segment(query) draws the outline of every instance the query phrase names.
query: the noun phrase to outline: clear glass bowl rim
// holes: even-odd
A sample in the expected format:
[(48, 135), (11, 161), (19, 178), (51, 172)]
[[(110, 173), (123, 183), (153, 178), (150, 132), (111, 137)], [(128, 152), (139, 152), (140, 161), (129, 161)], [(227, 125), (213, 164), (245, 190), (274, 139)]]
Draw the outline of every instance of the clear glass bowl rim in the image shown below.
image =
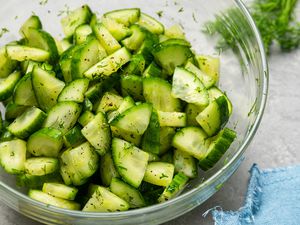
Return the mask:
[(266, 104), (267, 99), (269, 74), (267, 62), (263, 45), (259, 32), (250, 14), (242, 0), (235, 0), (237, 7), (242, 11), (249, 23), (257, 41), (260, 54), (260, 58), (262, 67), (262, 71), (260, 71), (262, 75), (262, 84), (260, 87), (259, 93), (261, 94), (261, 98), (258, 107), (258, 111), (257, 116), (252, 126), (243, 142), (235, 154), (228, 162), (223, 168), (216, 172), (216, 173), (206, 180), (196, 189), (191, 190), (173, 199), (160, 204), (155, 205), (139, 209), (137, 209), (121, 212), (111, 212), (107, 213), (74, 211), (59, 208), (46, 205), (45, 204), (32, 199), (22, 193), (17, 191), (0, 181), (0, 187), (4, 189), (5, 192), (8, 192), (17, 199), (21, 200), (41, 209), (55, 213), (60, 214), (67, 216), (83, 218), (109, 218), (113, 217), (115, 219), (146, 214), (150, 212), (160, 211), (175, 204), (179, 204), (195, 196), (200, 192), (203, 191), (203, 187), (210, 183), (212, 183), (217, 180), (225, 174), (227, 170), (240, 159), (248, 146), (252, 140), (258, 128), (261, 121)]

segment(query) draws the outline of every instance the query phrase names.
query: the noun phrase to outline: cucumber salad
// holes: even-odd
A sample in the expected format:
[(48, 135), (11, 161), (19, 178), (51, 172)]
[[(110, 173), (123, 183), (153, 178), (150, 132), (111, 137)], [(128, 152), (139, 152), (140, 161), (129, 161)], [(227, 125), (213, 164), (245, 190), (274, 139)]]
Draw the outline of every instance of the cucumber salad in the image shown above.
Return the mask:
[(196, 54), (180, 26), (176, 25), (166, 28), (158, 21), (137, 8), (121, 9), (107, 12), (97, 17), (86, 4), (62, 18), (61, 23), (65, 36), (60, 42), (43, 28), (39, 16), (31, 15), (20, 28), (21, 39), (10, 43), (0, 48), (0, 99), (5, 108), (5, 119), (1, 121), (0, 164), (6, 172), (16, 176), (17, 185), (27, 188), (29, 197), (52, 206), (73, 210), (104, 212), (124, 211), (164, 202), (175, 197), (181, 192), (191, 179), (197, 179), (199, 172), (208, 170), (214, 166), (224, 154), (236, 137), (235, 131), (225, 127), (232, 112), (232, 105), (226, 94), (217, 87), (219, 76), (220, 60), (216, 57)]

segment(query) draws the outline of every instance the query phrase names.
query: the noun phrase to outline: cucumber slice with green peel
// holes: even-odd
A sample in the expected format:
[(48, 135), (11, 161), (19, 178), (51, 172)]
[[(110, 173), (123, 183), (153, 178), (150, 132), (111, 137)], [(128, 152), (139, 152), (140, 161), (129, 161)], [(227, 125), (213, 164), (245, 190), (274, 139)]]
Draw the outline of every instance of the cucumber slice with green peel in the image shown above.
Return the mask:
[(192, 73), (202, 82), (205, 87), (205, 88), (209, 88), (213, 86), (218, 81), (214, 79), (214, 77), (208, 75), (203, 72), (196, 66), (192, 63), (191, 62), (187, 62), (184, 68)]
[(161, 68), (153, 61), (145, 70), (143, 73), (143, 77), (161, 77), (161, 72), (162, 74)]
[(166, 187), (164, 191), (158, 199), (158, 202), (164, 202), (171, 199), (175, 197), (182, 191), (189, 180), (189, 178), (185, 175), (183, 173), (180, 173), (176, 174), (171, 182), (168, 187)]
[(112, 141), (112, 154), (114, 163), (117, 170), (120, 175), (124, 181), (136, 188), (139, 187), (143, 179), (146, 169), (148, 163), (149, 155), (145, 152), (134, 146), (128, 142), (122, 140), (115, 137)]
[(39, 62), (48, 61), (50, 57), (50, 53), (47, 51), (37, 48), (30, 47), (26, 46), (18, 45), (7, 45), (6, 48), (7, 53), (9, 57), (13, 60), (20, 61), (31, 60)]
[(216, 135), (218, 136), (213, 137), (209, 146), (204, 156), (200, 161), (199, 159), (199, 165), (201, 169), (206, 171), (207, 170), (213, 167), (221, 158), (229, 148), (232, 143), (236, 137), (236, 132), (228, 128), (225, 128)]
[(121, 129), (114, 126), (111, 126), (111, 128), (112, 136), (115, 137), (123, 139), (135, 145), (135, 146), (139, 146), (141, 142), (142, 138), (142, 136), (141, 135), (137, 135)]
[(186, 113), (178, 112), (167, 112), (157, 111), (158, 113), (159, 122), (160, 126), (165, 127), (163, 126), (172, 127), (185, 127), (186, 125), (187, 118)]
[(49, 182), (63, 182), (59, 173), (53, 173), (42, 176), (38, 176), (30, 175), (26, 173), (21, 173), (23, 174), (18, 174), (16, 178), (16, 185), (19, 187), (25, 187), (30, 189), (34, 188), (35, 189), (40, 189), (42, 188), (44, 183)]
[(130, 52), (124, 47), (123, 47), (112, 54), (108, 56), (89, 69), (84, 73), (84, 76), (90, 79), (95, 79), (103, 77), (107, 77), (111, 75), (115, 72), (117, 71), (125, 64), (130, 60), (131, 56)]
[(161, 42), (160, 41), (161, 45), (165, 46), (170, 45), (180, 45), (184, 46), (191, 47), (191, 44), (187, 41), (183, 39), (174, 38), (170, 38), (170, 39), (165, 40)]
[(147, 166), (144, 178), (142, 179), (145, 181), (152, 184), (160, 186), (168, 186), (171, 182), (173, 177), (174, 171), (174, 165), (169, 163), (163, 162), (150, 162)]
[(126, 48), (133, 51), (139, 49), (139, 48), (143, 42), (145, 38), (145, 34), (141, 28), (141, 27), (135, 24), (131, 26), (130, 29), (132, 33), (131, 36), (130, 36), (120, 42), (126, 47)]
[(74, 200), (78, 191), (78, 189), (77, 188), (68, 186), (63, 184), (57, 183), (44, 183), (42, 190), (43, 192), (55, 197), (68, 200)]
[(169, 44), (165, 45), (161, 43), (155, 47), (152, 53), (153, 53), (156, 63), (162, 67), (165, 73), (169, 74), (167, 75), (171, 75), (175, 72), (174, 71), (177, 66), (182, 66), (186, 63), (189, 58), (193, 56), (193, 54), (188, 46), (183, 45), (179, 44)]
[(214, 135), (224, 127), (228, 121), (229, 117), (229, 115), (228, 104), (225, 96), (220, 96), (209, 104), (196, 118), (197, 121), (203, 129), (208, 135), (208, 136), (212, 136)]
[(200, 70), (204, 72), (206, 74), (212, 77), (216, 82), (219, 80), (220, 68), (220, 61), (219, 57), (214, 57), (206, 55), (196, 55), (196, 59), (198, 63)]
[(83, 135), (95, 149), (96, 151), (99, 155), (103, 155), (108, 151), (109, 151), (111, 143), (111, 133), (109, 125), (105, 116), (102, 112), (99, 112), (81, 131)]
[(171, 94), (172, 87), (171, 84), (164, 80), (160, 78), (154, 77), (143, 78), (143, 94), (146, 101), (152, 103), (154, 108), (161, 111), (168, 112), (177, 112), (181, 111), (181, 103), (179, 99), (173, 97)]
[(129, 204), (125, 201), (105, 188), (100, 186), (99, 186), (88, 201), (82, 210), (82, 211), (91, 212), (110, 212), (121, 211), (125, 211), (129, 209)]
[(117, 171), (113, 161), (112, 154), (111, 152), (108, 152), (100, 158), (100, 174), (101, 180), (104, 186), (110, 186), (112, 179), (112, 178), (116, 177), (120, 177), (120, 176)]
[(133, 55), (129, 62), (124, 69), (122, 67), (122, 75), (141, 75), (143, 72), (145, 68), (145, 59), (143, 55), (141, 54), (137, 54)]
[(6, 105), (5, 114), (5, 120), (9, 121), (15, 119), (23, 113), (29, 108), (28, 106), (24, 106), (15, 104), (13, 101), (11, 101)]
[(6, 77), (14, 71), (17, 66), (17, 64), (18, 62), (9, 58), (6, 49), (6, 47), (1, 47), (0, 50), (0, 78), (4, 78)]
[(146, 130), (149, 124), (150, 119), (152, 110), (152, 106), (151, 105), (146, 103), (142, 103), (142, 104), (132, 107), (127, 110), (114, 119), (111, 123), (111, 125), (130, 133), (136, 135), (142, 135)]
[(7, 99), (12, 96), (16, 84), (17, 84), (21, 77), (21, 75), (20, 71), (16, 71), (12, 73), (5, 78), (0, 79), (0, 101), (3, 101)]
[(79, 124), (84, 127), (85, 126), (96, 116), (91, 112), (89, 111), (84, 111), (86, 112), (83, 112), (81, 116), (78, 119)]
[(123, 100), (124, 99), (120, 96), (111, 92), (106, 92), (103, 96), (100, 102), (99, 106), (97, 110), (97, 112), (105, 112), (103, 113), (110, 111), (115, 110), (119, 108)]
[(143, 81), (142, 77), (135, 75), (129, 75), (125, 76), (122, 76), (121, 79), (121, 85), (122, 95), (125, 96), (129, 96), (133, 97), (134, 100), (138, 101), (142, 101), (144, 100), (143, 91)]
[(172, 96), (176, 98), (179, 98), (189, 103), (192, 103), (198, 106), (204, 106), (208, 105), (209, 101), (208, 94), (206, 89), (200, 80), (193, 74), (186, 70), (182, 68), (176, 67), (173, 77), (172, 90)]
[(92, 27), (94, 33), (96, 37), (100, 43), (106, 51), (108, 55), (109, 55), (115, 52), (121, 48), (121, 46), (119, 43), (107, 29), (102, 23), (98, 23), (93, 26)]
[(86, 142), (74, 148), (64, 151), (60, 158), (61, 164), (60, 171), (65, 183), (68, 185), (74, 184), (72, 185), (78, 186), (82, 185), (87, 182), (87, 179), (93, 175), (97, 171), (98, 167), (99, 158), (93, 147), (87, 142)]
[(19, 31), (19, 33), (22, 37), (26, 37), (25, 34), (27, 34), (29, 28), (42, 29), (42, 24), (38, 16), (34, 15), (33, 15), (29, 17), (24, 23), (21, 27)]
[(226, 98), (228, 105), (229, 116), (230, 115), (232, 114), (232, 104), (228, 97), (227, 97), (225, 93), (224, 93), (218, 88), (214, 86), (209, 89), (208, 90), (209, 97), (210, 101), (211, 102), (218, 98), (218, 97), (223, 96)]
[(45, 113), (39, 109), (35, 107), (30, 107), (32, 108), (29, 108), (23, 113), (14, 120), (7, 128), (7, 130), (13, 134), (15, 136), (23, 139), (28, 137), (33, 133), (39, 129), (42, 125), (46, 117)]
[(191, 155), (197, 159), (200, 160), (205, 156), (205, 153), (208, 146), (206, 139), (208, 138), (207, 135), (201, 128), (197, 127), (187, 127), (183, 128), (175, 134), (172, 145), (176, 148), (187, 153), (187, 154)]
[(99, 44), (98, 40), (97, 40), (93, 38), (92, 39), (87, 41), (80, 45), (80, 46), (74, 53), (72, 57), (71, 66), (71, 72), (73, 80), (84, 77), (83, 76), (84, 72), (101, 60), (107, 56), (105, 49)]
[(25, 42), (27, 46), (32, 47), (39, 48), (49, 52), (50, 56), (49, 61), (51, 63), (55, 63), (59, 57), (57, 47), (54, 38), (47, 32), (43, 30), (29, 27), (27, 33), (25, 33)]
[(178, 173), (182, 173), (186, 176), (190, 178), (196, 178), (198, 174), (198, 171), (196, 159), (192, 156), (185, 152), (178, 149), (175, 149), (174, 151), (173, 160), (175, 168), (175, 172)]
[(122, 199), (129, 203), (130, 208), (140, 208), (146, 205), (145, 201), (141, 193), (136, 189), (132, 187), (126, 183), (119, 179), (114, 177), (111, 182), (110, 185), (110, 189), (112, 193), (113, 193)]
[(20, 174), (24, 173), (25, 169), (26, 153), (26, 142), (20, 139), (13, 139), (15, 140), (5, 141), (0, 143), (0, 163), (3, 168), (7, 173), (14, 174)]
[(28, 138), (27, 147), (28, 152), (35, 156), (56, 157), (58, 157), (58, 155), (63, 145), (63, 138), (62, 134), (59, 130), (52, 128), (43, 128), (34, 133)]
[(134, 106), (135, 106), (135, 102), (134, 101), (130, 96), (126, 96), (123, 100), (118, 109), (114, 111), (109, 112), (108, 115), (108, 122), (110, 123), (112, 121), (118, 116), (124, 112), (128, 109)]
[(145, 60), (146, 66), (147, 66), (154, 60), (154, 56), (153, 56), (152, 52), (155, 46), (159, 43), (159, 39), (158, 39), (157, 35), (153, 34), (150, 32), (146, 30), (144, 30), (146, 36), (145, 37), (144, 41), (139, 49), (138, 48), (137, 54), (142, 54)]
[(69, 101), (77, 102), (78, 103), (82, 103), (84, 100), (85, 96), (85, 92), (87, 91), (89, 83), (89, 80), (84, 78), (80, 79), (78, 79), (71, 82), (67, 85), (63, 89), (58, 97), (58, 102)]
[(87, 98), (85, 98), (83, 102), (83, 111), (92, 111), (93, 109), (93, 103)]
[(64, 134), (74, 126), (81, 112), (81, 106), (78, 104), (74, 102), (59, 102), (49, 111), (48, 115), (43, 124), (43, 127), (51, 127), (59, 130)]
[(65, 38), (61, 40), (60, 43), (61, 47), (61, 51), (60, 55), (62, 55), (62, 53), (63, 53), (73, 46), (71, 42), (66, 38)]
[(71, 46), (69, 49), (62, 53), (61, 57), (60, 58), (59, 63), (62, 73), (63, 77), (65, 82), (70, 82), (73, 80), (71, 68), (72, 59), (74, 55), (74, 54), (80, 47), (80, 45), (73, 45), (75, 46)]
[(93, 32), (91, 27), (87, 24), (83, 24), (79, 26), (75, 29), (74, 34), (74, 42), (78, 45), (79, 45), (85, 42), (89, 36)]
[(189, 103), (188, 105), (187, 103), (185, 110), (187, 117), (187, 125), (190, 126), (199, 126), (199, 124), (196, 119), (196, 118), (200, 112), (201, 113), (206, 107), (205, 105), (205, 107), (201, 106), (198, 106), (194, 104)]
[(43, 157), (38, 157), (34, 158), (30, 158), (25, 161), (25, 172), (30, 175), (39, 176), (41, 176), (53, 173), (59, 170), (59, 162), (57, 158)]
[(60, 208), (62, 208), (70, 210), (80, 210), (80, 204), (76, 203), (76, 202), (63, 199), (55, 197), (52, 196), (39, 190), (35, 190), (31, 189), (30, 191), (29, 189), (28, 196), (31, 198), (37, 201)]
[(104, 17), (107, 17), (113, 19), (118, 22), (124, 24), (125, 26), (129, 26), (132, 24), (136, 23), (140, 17), (140, 15), (141, 13), (139, 8), (127, 8), (129, 9), (125, 9), (115, 10), (111, 11), (104, 14)]
[(126, 37), (131, 35), (132, 33), (132, 31), (127, 27), (123, 24), (118, 22), (114, 19), (107, 17), (103, 17), (101, 21), (102, 21), (103, 24), (117, 41), (120, 41)]
[(174, 38), (181, 39), (185, 40), (186, 38), (185, 39), (185, 34), (182, 28), (179, 24), (176, 24), (166, 29), (165, 30), (164, 35), (165, 35), (169, 38)]
[(141, 13), (140, 16), (139, 20), (136, 23), (145, 28), (151, 32), (155, 34), (160, 34), (164, 33), (164, 26), (158, 21), (152, 17), (144, 13)]
[(79, 125), (75, 125), (74, 127), (67, 132), (65, 134), (63, 137), (63, 141), (66, 147), (70, 148), (71, 147), (76, 147), (81, 144), (85, 142), (86, 140), (84, 136), (82, 135), (81, 130), (82, 129)]
[(60, 93), (63, 89), (65, 85), (66, 84), (55, 77), (49, 72), (45, 70), (38, 66), (35, 66), (32, 72), (32, 84), (35, 95), (40, 108), (45, 111), (47, 112), (48, 111), (57, 103), (57, 99)]
[(172, 141), (174, 136), (176, 132), (175, 133), (175, 128), (171, 127), (161, 127), (160, 130), (160, 134), (159, 132), (160, 138), (160, 150), (159, 155), (161, 155), (167, 152), (172, 146)]
[(150, 152), (155, 154), (159, 154), (160, 152), (160, 127), (158, 115), (156, 110), (154, 108), (151, 114), (149, 125), (143, 136), (142, 143), (142, 149), (147, 152)]
[(74, 32), (77, 27), (83, 24), (89, 23), (90, 19), (91, 19), (92, 13), (90, 9), (87, 5), (84, 5), (70, 12), (68, 15), (61, 19), (61, 25), (62, 25), (65, 36), (68, 37), (72, 36)]
[(38, 104), (35, 95), (32, 85), (31, 78), (32, 80), (32, 76), (31, 73), (28, 73), (19, 80), (14, 89), (13, 99), (14, 103), (18, 105), (29, 106), (37, 106)]

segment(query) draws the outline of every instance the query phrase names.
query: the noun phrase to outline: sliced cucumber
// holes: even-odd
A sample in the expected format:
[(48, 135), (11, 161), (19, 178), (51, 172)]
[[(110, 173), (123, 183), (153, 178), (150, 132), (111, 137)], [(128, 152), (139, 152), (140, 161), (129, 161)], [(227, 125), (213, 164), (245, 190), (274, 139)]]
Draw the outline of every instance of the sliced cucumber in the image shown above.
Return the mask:
[(174, 164), (173, 159), (174, 158), (173, 155), (173, 150), (170, 150), (168, 151), (160, 157), (160, 161), (163, 162)]
[(146, 169), (148, 163), (149, 155), (145, 152), (141, 150), (129, 143), (115, 137), (112, 141), (112, 154), (115, 166), (118, 172), (121, 176), (123, 180), (134, 187), (138, 188), (142, 182)]
[(61, 19), (61, 24), (63, 28), (64, 34), (68, 37), (72, 36), (76, 28), (81, 25), (89, 22), (92, 15), (92, 13), (90, 9), (87, 5), (84, 5), (74, 10), (68, 14), (68, 15)]
[(145, 35), (142, 29), (137, 25), (135, 24), (131, 26), (130, 29), (132, 33), (131, 36), (130, 36), (120, 42), (124, 45), (124, 46), (130, 50), (134, 51), (135, 50), (139, 49), (139, 48), (143, 42), (145, 38)]
[(215, 78), (208, 75), (203, 72), (197, 67), (192, 63), (191, 62), (187, 62), (185, 66), (185, 69), (189, 71), (195, 75), (201, 81), (205, 87), (205, 88), (209, 88), (213, 86), (218, 81), (214, 79)]
[(143, 55), (141, 54), (137, 54), (133, 55), (129, 62), (124, 69), (122, 67), (122, 75), (141, 75), (143, 72), (145, 68), (145, 59)]
[(111, 92), (106, 92), (103, 96), (98, 107), (97, 112), (105, 112), (103, 113), (110, 111), (115, 110), (119, 108), (123, 100), (124, 99), (120, 96)]
[(141, 26), (144, 27), (151, 32), (155, 34), (160, 34), (164, 33), (164, 27), (160, 22), (156, 20), (152, 17), (144, 13), (141, 13), (140, 17), (137, 23)]
[(137, 52), (137, 54), (141, 54), (143, 55), (145, 59), (146, 65), (147, 66), (153, 61), (154, 57), (152, 53), (153, 50), (155, 46), (159, 43), (159, 39), (158, 39), (157, 35), (153, 34), (147, 30), (145, 29), (144, 31), (146, 35), (145, 39), (143, 43)]
[(150, 104), (144, 103), (130, 108), (121, 114), (117, 117), (111, 122), (111, 126), (114, 126), (124, 131), (137, 135), (142, 135), (146, 130), (149, 124), (150, 119), (152, 110), (152, 106)]
[(111, 152), (108, 152), (100, 158), (100, 172), (101, 180), (104, 186), (110, 186), (113, 177), (120, 177), (116, 169), (113, 161)]
[(11, 60), (8, 56), (6, 49), (6, 47), (1, 47), (0, 50), (0, 78), (4, 78), (6, 77), (14, 71), (17, 65), (17, 61), (13, 60)]
[(77, 45), (84, 43), (92, 32), (93, 32), (91, 27), (87, 24), (83, 24), (79, 26), (75, 29), (74, 34), (74, 40)]
[(143, 96), (143, 82), (142, 77), (134, 75), (126, 75), (128, 76), (123, 76), (121, 77), (121, 81), (122, 95), (125, 96), (130, 96), (137, 101), (143, 101), (144, 97)]
[(188, 46), (183, 45), (179, 44), (169, 44), (165, 45), (161, 43), (155, 47), (153, 51), (153, 54), (156, 62), (163, 68), (164, 72), (168, 74), (168, 75), (172, 75), (174, 71), (177, 66), (181, 66), (185, 64), (189, 58), (193, 56), (193, 54)]
[(68, 200), (74, 200), (78, 191), (78, 189), (74, 187), (67, 186), (63, 184), (57, 183), (44, 183), (42, 190), (43, 192), (55, 197)]
[(9, 120), (8, 121), (15, 119), (23, 113), (29, 108), (28, 106), (24, 106), (15, 104), (13, 101), (9, 101), (7, 105), (6, 104), (5, 116), (5, 120)]
[(144, 78), (143, 81), (143, 94), (146, 101), (152, 103), (154, 108), (161, 111), (168, 112), (177, 112), (181, 111), (181, 104), (179, 99), (174, 98), (171, 94), (172, 86), (166, 81), (162, 79), (155, 77), (150, 77), (148, 78)]
[(112, 136), (115, 137), (123, 139), (135, 145), (135, 146), (139, 146), (140, 145), (142, 136), (140, 135), (133, 134), (119, 128), (112, 126), (111, 125)]
[(155, 154), (159, 154), (160, 152), (160, 129), (159, 118), (156, 110), (154, 108), (151, 114), (149, 125), (143, 136), (142, 143), (142, 149), (145, 151), (150, 152)]
[(70, 82), (73, 80), (71, 68), (72, 59), (74, 55), (74, 53), (82, 46), (75, 45), (73, 47), (72, 45), (69, 49), (62, 53), (61, 57), (60, 58), (59, 63), (62, 73), (63, 77), (65, 82)]
[(205, 73), (213, 78), (216, 82), (219, 80), (220, 66), (220, 60), (218, 57), (214, 57), (206, 55), (197, 55), (196, 58), (197, 61), (200, 69)]
[(30, 175), (26, 173), (21, 173), (23, 174), (19, 174), (16, 178), (16, 185), (19, 187), (24, 187), (29, 188), (40, 189), (42, 188), (44, 183), (47, 182), (63, 182), (59, 173), (53, 173), (42, 176), (38, 176)]
[(166, 112), (158, 111), (158, 115), (159, 121), (160, 126), (177, 127), (184, 127), (186, 126), (187, 116), (186, 118), (186, 113), (178, 112)]
[(204, 106), (208, 105), (209, 102), (208, 93), (206, 89), (200, 80), (193, 74), (186, 70), (182, 68), (176, 67), (173, 77), (172, 89), (172, 93), (173, 97), (179, 98), (189, 103), (192, 103), (198, 106)]
[(32, 83), (33, 89), (39, 105), (41, 109), (45, 111), (49, 111), (57, 102), (57, 99), (60, 93), (64, 87), (65, 83), (54, 77), (52, 74), (38, 66), (35, 66), (32, 73)]
[(150, 162), (147, 167), (144, 178), (143, 180), (149, 183), (160, 186), (168, 186), (171, 182), (173, 177), (174, 171), (174, 165), (169, 163), (163, 162)]
[(16, 105), (33, 106), (37, 106), (38, 104), (36, 99), (35, 94), (33, 89), (31, 79), (32, 81), (32, 77), (31, 73), (28, 73), (19, 80), (15, 87), (13, 97), (14, 103), (18, 104)]
[(125, 211), (129, 209), (129, 204), (125, 201), (105, 188), (100, 186), (99, 186), (88, 201), (82, 210), (82, 211), (99, 212), (110, 212), (121, 211)]
[(130, 52), (124, 47), (123, 47), (107, 57), (102, 60), (95, 65), (93, 66), (84, 73), (84, 76), (90, 79), (94, 79), (109, 76), (115, 72), (130, 60), (131, 56)]
[(114, 111), (111, 111), (108, 115), (108, 122), (110, 123), (112, 121), (118, 116), (124, 112), (128, 109), (134, 106), (135, 106), (135, 102), (133, 100), (130, 96), (126, 96), (123, 100), (118, 109)]
[(111, 143), (111, 134), (109, 125), (105, 116), (102, 112), (99, 112), (81, 131), (83, 135), (95, 149), (96, 151), (99, 155), (103, 155), (108, 151), (109, 151)]
[(81, 131), (82, 127), (81, 129), (80, 125), (75, 125), (74, 127), (64, 134), (63, 139), (65, 146), (69, 148), (72, 147), (76, 147), (81, 144), (85, 142), (86, 140), (84, 136), (82, 135)]
[(228, 128), (224, 128), (223, 130), (219, 132), (217, 136), (213, 137), (211, 142), (206, 152), (204, 157), (199, 161), (199, 165), (201, 169), (206, 170), (210, 169), (211, 168), (216, 164), (229, 148), (232, 143), (236, 137), (236, 132)]
[(50, 57), (50, 53), (47, 51), (37, 48), (30, 47), (26, 46), (18, 45), (7, 45), (6, 48), (7, 53), (9, 57), (13, 60), (20, 61), (31, 60), (40, 62), (47, 61), (48, 61)]
[(64, 134), (71, 128), (74, 126), (81, 112), (81, 106), (74, 102), (59, 102), (50, 110), (47, 117), (44, 122), (43, 127), (51, 127), (59, 130)]
[(35, 190), (31, 189), (30, 191), (29, 189), (28, 196), (31, 198), (40, 202), (57, 207), (72, 210), (79, 210), (81, 205), (75, 202), (59, 198), (55, 197), (52, 196), (39, 190)]
[(13, 139), (15, 140), (5, 141), (0, 143), (0, 163), (3, 168), (7, 173), (14, 174), (20, 174), (24, 173), (25, 169), (26, 153), (26, 142), (22, 140), (18, 139)]
[(85, 95), (84, 95), (88, 88), (89, 82), (89, 80), (84, 78), (80, 79), (78, 79), (73, 81), (66, 86), (65, 86), (58, 97), (58, 102), (69, 101), (78, 102), (76, 103), (81, 103), (84, 101)]
[(121, 180), (117, 178), (112, 178), (111, 185), (110, 183), (110, 188), (111, 192), (115, 194), (122, 199), (129, 203), (131, 209), (132, 208), (138, 208), (142, 207), (146, 205), (145, 201), (141, 193), (136, 189), (132, 187), (126, 183)]
[(30, 136), (27, 143), (27, 149), (32, 155), (37, 156), (54, 157), (58, 157), (58, 155), (63, 145), (63, 141), (62, 134), (59, 130), (52, 128), (42, 128)]
[(228, 105), (229, 116), (230, 115), (232, 114), (232, 104), (228, 97), (227, 97), (225, 93), (224, 93), (218, 88), (214, 86), (209, 89), (208, 90), (209, 97), (210, 101), (211, 102), (218, 98), (218, 97), (223, 96), (226, 98)]
[(208, 146), (207, 145), (206, 138), (207, 140), (207, 135), (201, 128), (195, 127), (186, 127), (175, 133), (173, 140), (173, 146), (178, 149), (187, 153), (200, 160), (205, 156), (205, 153)]
[(188, 105), (187, 103), (185, 110), (187, 117), (187, 125), (190, 126), (199, 126), (199, 124), (196, 119), (196, 118), (200, 112), (202, 112), (206, 106), (205, 107), (201, 106), (198, 106), (194, 104), (189, 103)]
[(71, 71), (73, 80), (84, 77), (83, 76), (84, 72), (101, 60), (107, 56), (107, 55), (104, 48), (99, 44), (98, 40), (94, 39), (92, 39), (83, 43), (74, 53), (72, 57), (71, 66)]
[(161, 77), (162, 70), (161, 69), (157, 64), (153, 61), (145, 70), (143, 73), (143, 77)]
[(196, 178), (198, 174), (198, 171), (196, 159), (192, 156), (185, 152), (175, 148), (173, 158), (175, 168), (175, 172), (177, 173), (181, 172), (182, 173), (186, 176), (190, 178)]
[(0, 79), (0, 101), (3, 101), (7, 99), (12, 95), (16, 84), (17, 84), (21, 77), (21, 73), (19, 71), (15, 71), (5, 78)]
[(121, 46), (119, 43), (107, 29), (102, 23), (96, 23), (92, 28), (95, 35), (99, 41), (100, 43), (106, 51), (108, 55), (109, 55), (115, 52), (121, 48)]
[(229, 115), (228, 104), (225, 96), (220, 96), (209, 104), (196, 118), (197, 121), (206, 133), (210, 136), (212, 136), (222, 129), (226, 124), (229, 118)]
[(116, 20), (116, 21), (125, 25), (128, 26), (137, 22), (139, 18), (141, 13), (139, 8), (127, 8), (129, 9), (125, 9), (115, 10), (111, 11), (104, 14), (104, 17), (107, 17)]
[(123, 24), (118, 22), (114, 19), (107, 17), (103, 17), (102, 20), (103, 25), (105, 26), (112, 35), (117, 41), (120, 41), (126, 37), (131, 35), (132, 31), (127, 27)]
[(165, 30), (164, 35), (165, 35), (169, 38), (174, 38), (181, 39), (185, 40), (186, 38), (185, 39), (185, 34), (183, 30), (182, 31), (182, 27), (178, 24), (176, 24), (166, 29)]
[(93, 147), (87, 142), (86, 142), (75, 148), (64, 151), (60, 158), (61, 160), (61, 164), (60, 171), (66, 185), (70, 185), (72, 184), (76, 186), (82, 185), (87, 182), (87, 179), (93, 175), (97, 171), (99, 158)]
[(175, 133), (175, 128), (171, 127), (161, 127), (160, 130), (160, 134), (159, 132), (160, 138), (160, 150), (159, 155), (166, 153), (172, 146), (172, 141), (174, 136), (176, 132)]
[(38, 16), (34, 15), (31, 15), (24, 23), (21, 27), (19, 31), (20, 35), (24, 37), (26, 37), (25, 34), (27, 34), (29, 28), (42, 29), (42, 24)]
[(25, 165), (25, 172), (30, 175), (39, 176), (41, 176), (53, 173), (59, 170), (59, 162), (57, 158), (39, 157), (35, 157), (37, 158), (30, 158), (26, 160)]
[(168, 187), (166, 187), (164, 191), (161, 195), (158, 200), (158, 202), (164, 202), (171, 199), (175, 197), (179, 194), (180, 191), (182, 191), (189, 180), (189, 178), (185, 175), (183, 173), (179, 173), (177, 174), (176, 174), (171, 182)]
[(91, 112), (89, 111), (85, 111), (85, 113), (84, 111), (80, 117), (79, 117), (78, 121), (80, 125), (84, 127), (85, 126), (96, 116)]
[(46, 117), (45, 113), (39, 109), (35, 107), (30, 107), (32, 108), (27, 109), (24, 113), (17, 117), (7, 128), (7, 130), (13, 134), (15, 136), (23, 139), (28, 137), (34, 132), (38, 130), (42, 125)]

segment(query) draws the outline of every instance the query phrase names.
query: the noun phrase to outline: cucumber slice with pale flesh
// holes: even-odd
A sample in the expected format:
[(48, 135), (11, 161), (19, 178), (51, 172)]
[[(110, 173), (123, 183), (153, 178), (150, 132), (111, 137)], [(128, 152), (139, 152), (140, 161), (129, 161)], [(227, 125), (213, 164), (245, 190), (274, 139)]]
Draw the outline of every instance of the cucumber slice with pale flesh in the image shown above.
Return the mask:
[(180, 172), (190, 178), (196, 178), (198, 174), (198, 171), (196, 159), (192, 156), (185, 152), (178, 149), (175, 149), (174, 151), (173, 160), (175, 168), (175, 172), (178, 173)]
[(88, 88), (89, 82), (89, 80), (84, 78), (80, 79), (78, 79), (73, 81), (66, 86), (65, 86), (58, 97), (58, 102), (69, 101), (78, 102), (76, 103), (81, 103), (83, 102), (85, 97), (84, 95)]
[(101, 180), (104, 186), (110, 186), (112, 179), (112, 178), (116, 177), (120, 177), (120, 176), (117, 171), (113, 161), (112, 154), (111, 152), (108, 152), (100, 158), (100, 174)]
[(50, 53), (47, 51), (37, 48), (30, 47), (26, 46), (16, 45), (7, 45), (6, 48), (7, 53), (9, 57), (13, 60), (20, 61), (31, 60), (39, 62), (48, 61), (50, 57)]
[(42, 190), (43, 192), (58, 198), (69, 200), (74, 200), (78, 191), (78, 189), (74, 187), (67, 186), (63, 184), (57, 183), (44, 183)]
[(107, 17), (116, 20), (116, 21), (125, 25), (128, 26), (137, 22), (140, 17), (140, 9), (138, 8), (127, 8), (129, 9), (125, 9), (115, 10), (111, 11), (104, 14), (104, 17)]
[(25, 172), (30, 175), (39, 176), (41, 176), (53, 173), (59, 170), (59, 162), (57, 158), (43, 157), (37, 157), (33, 158), (30, 158), (25, 161)]
[(173, 177), (174, 171), (174, 165), (169, 163), (163, 162), (150, 162), (147, 166), (144, 178), (142, 179), (145, 181), (152, 184), (160, 186), (168, 186), (171, 182)]
[(18, 71), (16, 71), (12, 73), (11, 74), (4, 78), (0, 79), (0, 101), (2, 101), (8, 99), (13, 93), (15, 85), (17, 84), (21, 77), (21, 73)]

